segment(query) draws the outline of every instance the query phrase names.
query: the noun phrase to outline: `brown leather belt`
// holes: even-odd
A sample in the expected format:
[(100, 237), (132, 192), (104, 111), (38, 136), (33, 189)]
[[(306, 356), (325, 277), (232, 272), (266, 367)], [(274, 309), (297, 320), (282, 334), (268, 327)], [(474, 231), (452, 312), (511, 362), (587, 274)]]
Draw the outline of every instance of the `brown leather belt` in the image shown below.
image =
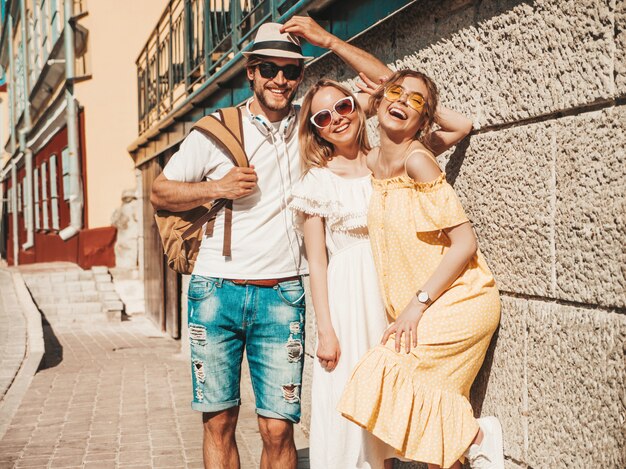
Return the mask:
[(231, 282), (237, 285), (249, 285), (263, 287), (273, 287), (277, 285), (282, 282), (297, 280), (300, 280), (300, 276), (293, 276), (291, 277), (280, 278), (274, 279), (257, 279), (253, 280), (239, 279), (227, 279)]

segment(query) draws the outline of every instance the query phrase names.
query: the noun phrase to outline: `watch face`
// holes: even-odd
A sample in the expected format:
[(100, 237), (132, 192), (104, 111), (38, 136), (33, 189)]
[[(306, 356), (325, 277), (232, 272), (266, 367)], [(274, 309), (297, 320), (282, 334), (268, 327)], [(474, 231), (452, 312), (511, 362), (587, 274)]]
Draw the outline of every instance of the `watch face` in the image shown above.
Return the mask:
[(420, 301), (422, 303), (427, 303), (429, 300), (429, 296), (427, 292), (423, 291), (421, 291), (418, 295), (418, 301)]

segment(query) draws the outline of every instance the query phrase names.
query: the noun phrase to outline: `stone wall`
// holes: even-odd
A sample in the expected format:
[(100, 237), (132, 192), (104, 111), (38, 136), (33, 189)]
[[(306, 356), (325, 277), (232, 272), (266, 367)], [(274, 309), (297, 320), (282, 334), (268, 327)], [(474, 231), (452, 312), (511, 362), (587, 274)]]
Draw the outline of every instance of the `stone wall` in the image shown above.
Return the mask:
[[(499, 416), (504, 428), (508, 468), (626, 467), (626, 248), (626, 3), (622, 0), (504, 0), (500, 1), (442, 0), (417, 0), (403, 11), (358, 37), (353, 43), (374, 53), (394, 68), (417, 68), (431, 75), (439, 85), (443, 103), (472, 117), (476, 131), (440, 161), (458, 192), (479, 236), (480, 245), (497, 279), (503, 302), (502, 323), (471, 394), (477, 414)], [(323, 76), (351, 84), (355, 74), (332, 54), (310, 65), (303, 90)], [(314, 353), (312, 332), (308, 337), (308, 353)]]

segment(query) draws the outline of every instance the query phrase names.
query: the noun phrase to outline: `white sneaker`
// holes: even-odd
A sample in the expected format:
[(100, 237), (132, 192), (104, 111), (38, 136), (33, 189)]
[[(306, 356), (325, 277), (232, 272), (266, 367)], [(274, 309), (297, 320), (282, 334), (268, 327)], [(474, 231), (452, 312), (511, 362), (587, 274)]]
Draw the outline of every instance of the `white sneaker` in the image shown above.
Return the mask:
[(502, 430), (499, 420), (496, 417), (490, 416), (477, 419), (483, 434), (483, 440), (480, 445), (472, 444), (464, 454), (468, 461), (472, 469), (504, 469), (503, 443)]

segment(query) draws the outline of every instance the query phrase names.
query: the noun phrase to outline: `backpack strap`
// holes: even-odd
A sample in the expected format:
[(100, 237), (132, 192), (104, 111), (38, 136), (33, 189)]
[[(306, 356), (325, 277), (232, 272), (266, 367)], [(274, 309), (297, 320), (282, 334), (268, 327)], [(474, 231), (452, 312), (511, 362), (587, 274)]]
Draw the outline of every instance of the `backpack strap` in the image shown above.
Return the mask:
[(235, 166), (248, 167), (249, 164), (243, 143), (243, 139), (242, 118), (240, 109), (232, 107), (218, 110), (221, 120), (212, 115), (206, 116), (197, 121), (192, 128), (202, 133), (206, 136), (212, 139), (224, 150)]
[(242, 117), (241, 113), (243, 108), (237, 107), (231, 107), (229, 108), (218, 109), (218, 114), (219, 112), (221, 122), (233, 133), (238, 141), (243, 147), (243, 128)]
[[(243, 140), (243, 129), (241, 108), (231, 107), (218, 110), (220, 120), (212, 115), (206, 116), (196, 122), (192, 128), (210, 138), (223, 149), (235, 166), (244, 167), (249, 167), (249, 162), (245, 150)], [(220, 209), (225, 208), (223, 254), (226, 258), (231, 256), (232, 215), (233, 201), (229, 199), (218, 199), (183, 233), (183, 239), (202, 227), (206, 222), (206, 236), (212, 236), (216, 217)]]

